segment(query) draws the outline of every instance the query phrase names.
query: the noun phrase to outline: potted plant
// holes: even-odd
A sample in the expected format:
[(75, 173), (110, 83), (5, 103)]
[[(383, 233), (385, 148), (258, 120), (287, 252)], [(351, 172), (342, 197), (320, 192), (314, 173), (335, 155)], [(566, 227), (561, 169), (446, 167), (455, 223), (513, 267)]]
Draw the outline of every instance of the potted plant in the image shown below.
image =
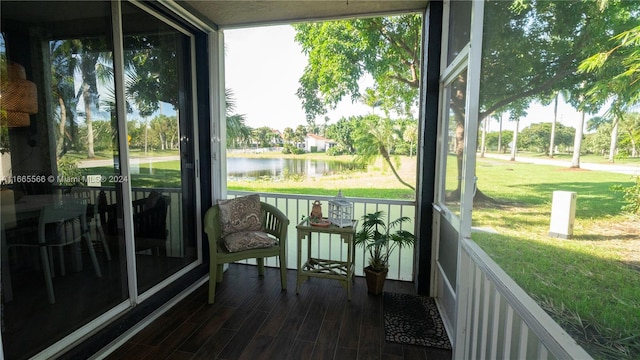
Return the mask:
[(382, 293), (383, 286), (387, 275), (389, 265), (388, 261), (390, 256), (396, 248), (400, 248), (415, 244), (415, 236), (411, 232), (400, 229), (393, 231), (393, 229), (405, 222), (410, 221), (410, 218), (403, 216), (386, 224), (383, 211), (376, 212), (367, 214), (362, 217), (362, 229), (356, 233), (355, 244), (364, 247), (369, 253), (368, 266), (364, 268), (369, 293), (376, 295)]

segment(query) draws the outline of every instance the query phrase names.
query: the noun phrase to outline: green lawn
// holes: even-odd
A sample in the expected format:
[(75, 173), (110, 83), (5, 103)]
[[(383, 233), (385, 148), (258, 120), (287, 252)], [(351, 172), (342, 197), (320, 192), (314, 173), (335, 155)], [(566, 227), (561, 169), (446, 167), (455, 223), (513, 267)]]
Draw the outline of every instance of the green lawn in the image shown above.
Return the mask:
[[(632, 245), (639, 251), (638, 220), (621, 213), (622, 195), (609, 190), (613, 184), (633, 185), (632, 176), (593, 171), (575, 170), (559, 167), (517, 163), (488, 159), (478, 159), (478, 188), (501, 203), (494, 205), (475, 206), (473, 226), (494, 228), (500, 235), (476, 232), (471, 236), (518, 284), (530, 294), (596, 358), (640, 359), (640, 272), (626, 264), (625, 249)], [(553, 190), (575, 191), (577, 195), (576, 218), (573, 237), (569, 240), (548, 237)]]

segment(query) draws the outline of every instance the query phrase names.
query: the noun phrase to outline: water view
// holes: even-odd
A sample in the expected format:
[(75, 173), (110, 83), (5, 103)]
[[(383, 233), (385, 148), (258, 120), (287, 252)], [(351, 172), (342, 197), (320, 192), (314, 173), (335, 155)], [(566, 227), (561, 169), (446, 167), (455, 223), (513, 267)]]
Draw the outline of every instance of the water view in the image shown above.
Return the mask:
[(339, 173), (343, 171), (356, 169), (359, 166), (352, 163), (337, 161), (330, 161), (306, 159), (254, 158), (230, 157), (227, 160), (227, 177), (231, 180), (250, 180), (262, 178), (282, 179), (288, 176), (294, 176), (317, 177)]

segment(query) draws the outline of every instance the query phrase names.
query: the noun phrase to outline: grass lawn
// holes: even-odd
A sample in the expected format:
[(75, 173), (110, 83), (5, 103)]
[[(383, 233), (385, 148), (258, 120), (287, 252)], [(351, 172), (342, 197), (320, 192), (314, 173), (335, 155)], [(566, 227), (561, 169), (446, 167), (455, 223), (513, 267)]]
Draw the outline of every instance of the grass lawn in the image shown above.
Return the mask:
[[(638, 220), (621, 213), (622, 195), (609, 190), (612, 184), (632, 185), (632, 176), (550, 166), (527, 164), (488, 159), (478, 159), (478, 188), (500, 203), (479, 205), (474, 208), (474, 226), (494, 228), (499, 234), (475, 232), (472, 237), (517, 283), (537, 300), (560, 324), (596, 358), (640, 359), (640, 225)], [(569, 240), (548, 237), (552, 197), (553, 190), (575, 191), (577, 195), (576, 217), (573, 237)]]

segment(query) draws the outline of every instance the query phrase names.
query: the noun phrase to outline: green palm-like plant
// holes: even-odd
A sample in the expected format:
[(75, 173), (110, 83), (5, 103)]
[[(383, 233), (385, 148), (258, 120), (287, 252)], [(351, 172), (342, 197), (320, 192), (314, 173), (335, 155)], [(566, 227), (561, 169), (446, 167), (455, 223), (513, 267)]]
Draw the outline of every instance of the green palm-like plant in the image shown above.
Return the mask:
[(415, 245), (415, 236), (411, 232), (404, 230), (397, 230), (393, 233), (393, 229), (405, 222), (410, 221), (410, 218), (403, 216), (385, 224), (383, 211), (375, 211), (377, 212), (367, 214), (362, 217), (362, 229), (356, 234), (355, 245), (364, 247), (369, 252), (369, 265), (371, 270), (378, 272), (382, 272), (388, 269), (388, 260), (390, 256), (396, 248), (400, 248)]

